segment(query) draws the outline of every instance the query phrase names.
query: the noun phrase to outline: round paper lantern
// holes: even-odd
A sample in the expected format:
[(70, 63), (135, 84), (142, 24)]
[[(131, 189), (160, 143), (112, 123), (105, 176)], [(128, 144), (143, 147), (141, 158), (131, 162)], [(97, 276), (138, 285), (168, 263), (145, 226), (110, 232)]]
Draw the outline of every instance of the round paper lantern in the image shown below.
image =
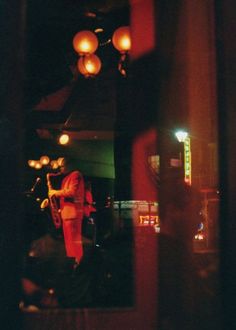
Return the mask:
[(93, 54), (90, 54), (92, 55), (82, 56), (78, 61), (77, 66), (80, 73), (87, 77), (96, 75), (97, 74), (98, 74), (101, 69), (101, 61), (97, 55)]
[(81, 31), (76, 34), (73, 39), (73, 47), (76, 52), (80, 54), (79, 55), (91, 54), (95, 52), (98, 46), (98, 41), (97, 37), (93, 32), (88, 30), (83, 30), (85, 31)]
[(112, 42), (114, 46), (120, 53), (124, 53), (128, 52), (131, 48), (131, 41), (130, 30), (129, 26), (124, 26), (115, 30), (114, 34), (113, 32)]

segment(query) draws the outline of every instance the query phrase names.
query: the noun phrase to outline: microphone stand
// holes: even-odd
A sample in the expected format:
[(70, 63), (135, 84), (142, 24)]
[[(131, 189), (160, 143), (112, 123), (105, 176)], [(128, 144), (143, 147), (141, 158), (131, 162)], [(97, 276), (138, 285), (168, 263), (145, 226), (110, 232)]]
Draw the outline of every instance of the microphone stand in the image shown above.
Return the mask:
[(30, 189), (31, 190), (28, 190), (22, 193), (28, 197), (32, 197), (33, 193), (34, 195), (35, 189), (40, 182), (41, 182), (41, 178), (39, 177), (37, 177), (33, 185)]

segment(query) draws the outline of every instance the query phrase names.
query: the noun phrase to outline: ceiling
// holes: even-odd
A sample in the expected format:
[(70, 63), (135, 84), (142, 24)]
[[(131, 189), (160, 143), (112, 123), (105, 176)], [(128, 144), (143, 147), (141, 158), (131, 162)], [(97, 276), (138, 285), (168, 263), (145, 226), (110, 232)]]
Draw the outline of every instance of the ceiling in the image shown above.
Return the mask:
[[(74, 140), (89, 140), (94, 139), (109, 140), (113, 139), (113, 131), (116, 109), (116, 84), (118, 53), (113, 47), (111, 43), (106, 43), (116, 28), (120, 26), (129, 24), (129, 14), (128, 1), (109, 0), (105, 1), (83, 1), (79, 0), (61, 1), (47, 0), (43, 2), (39, 0), (29, 0), (27, 9), (26, 54), (25, 98), (26, 118), (26, 129), (30, 139), (29, 149), (33, 149), (40, 141), (45, 144), (42, 140), (46, 140), (47, 145), (50, 140), (55, 138), (56, 134), (61, 131), (69, 131)], [(103, 32), (97, 34), (100, 46), (97, 52), (102, 62), (102, 71), (96, 78), (86, 79), (77, 72), (76, 66), (77, 56), (72, 47), (72, 39), (76, 32), (85, 29), (93, 30), (102, 26)]]

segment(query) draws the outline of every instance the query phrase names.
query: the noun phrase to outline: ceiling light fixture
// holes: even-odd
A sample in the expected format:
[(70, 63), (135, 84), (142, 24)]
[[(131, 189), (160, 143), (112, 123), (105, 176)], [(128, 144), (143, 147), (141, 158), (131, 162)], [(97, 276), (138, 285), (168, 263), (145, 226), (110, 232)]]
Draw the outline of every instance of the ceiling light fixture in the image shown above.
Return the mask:
[(50, 158), (46, 155), (42, 156), (37, 160), (33, 160), (31, 159), (27, 161), (29, 167), (30, 167), (37, 170), (46, 169), (44, 168), (48, 169), (49, 168), (54, 170), (58, 169), (62, 165), (64, 158), (65, 157), (60, 157), (57, 159), (50, 160)]
[[(77, 63), (77, 67), (80, 73), (87, 77), (94, 77), (100, 72), (102, 65), (100, 58), (94, 54), (98, 48), (99, 44), (97, 36), (94, 32), (88, 30), (84, 30), (77, 33), (76, 34), (73, 39), (73, 47), (76, 52), (79, 56)], [(123, 76), (127, 76), (127, 61), (129, 52), (131, 48), (131, 41), (130, 30), (129, 26), (124, 26), (117, 28), (114, 32), (111, 40), (114, 47), (119, 51), (120, 55), (120, 59), (118, 65), (118, 69)], [(101, 32), (101, 30), (97, 28), (96, 33)]]
[(44, 155), (45, 156), (41, 156), (39, 161), (41, 161), (39, 162), (43, 165), (48, 165), (50, 161), (50, 160), (48, 156)]
[(63, 133), (59, 136), (58, 141), (58, 143), (61, 145), (67, 145), (69, 143), (70, 139), (69, 135), (67, 133)]

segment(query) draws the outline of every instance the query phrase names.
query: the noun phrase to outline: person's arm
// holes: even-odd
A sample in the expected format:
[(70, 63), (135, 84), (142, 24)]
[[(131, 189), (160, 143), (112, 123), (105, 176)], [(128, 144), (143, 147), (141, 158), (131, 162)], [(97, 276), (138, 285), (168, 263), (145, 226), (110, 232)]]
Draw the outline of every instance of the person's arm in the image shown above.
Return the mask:
[(71, 173), (70, 184), (68, 188), (56, 190), (54, 189), (49, 190), (48, 192), (48, 196), (51, 197), (53, 196), (58, 197), (68, 197), (66, 198), (74, 197), (80, 181), (82, 178), (81, 173), (80, 175), (79, 171), (75, 171)]

